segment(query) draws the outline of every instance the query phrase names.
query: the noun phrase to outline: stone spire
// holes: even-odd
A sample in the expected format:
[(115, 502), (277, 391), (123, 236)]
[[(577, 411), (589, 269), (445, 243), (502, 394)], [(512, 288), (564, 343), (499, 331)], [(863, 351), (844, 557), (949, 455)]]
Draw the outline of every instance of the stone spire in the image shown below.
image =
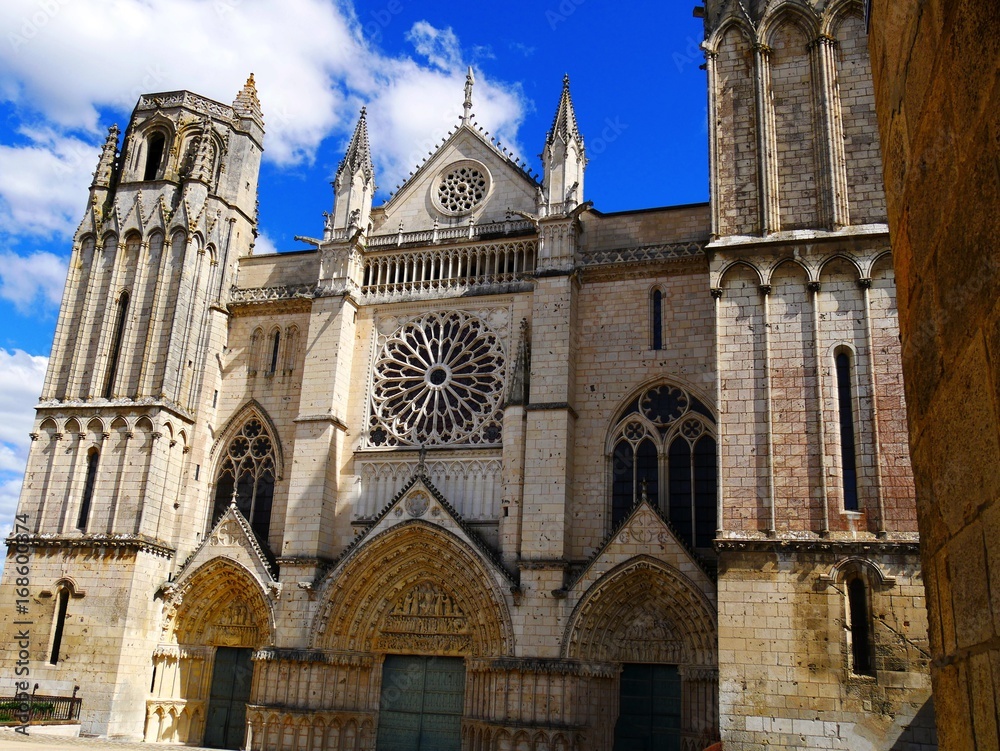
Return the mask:
[(102, 149), (98, 164), (93, 176), (92, 189), (108, 189), (112, 181), (117, 153), (119, 135), (120, 131), (116, 123), (109, 128), (107, 137)]
[(552, 145), (556, 139), (560, 139), (567, 144), (571, 139), (578, 139), (582, 151), (583, 139), (579, 131), (570, 92), (570, 80), (567, 73), (563, 79), (563, 87), (561, 97), (551, 129), (547, 134), (546, 145)]
[(470, 65), (467, 72), (465, 87), (464, 113), (462, 119), (462, 125), (471, 125), (472, 119), (472, 96), (475, 79), (473, 70)]
[(363, 106), (353, 135), (344, 157), (339, 166), (333, 183), (335, 194), (331, 231), (355, 228), (367, 229), (373, 197), (376, 189), (374, 178), (374, 169), (369, 142), (366, 119), (366, 110)]
[(539, 208), (541, 215), (565, 214), (570, 212), (583, 201), (583, 184), (586, 161), (583, 137), (579, 131), (570, 93), (569, 75), (563, 78), (563, 89), (552, 127), (547, 135), (545, 147), (542, 156), (544, 172), (542, 204)]
[(258, 97), (253, 73), (251, 73), (248, 78), (244, 86), (237, 96), (233, 103), (233, 109), (239, 117), (253, 119), (263, 126), (263, 121), (261, 105), (260, 101)]
[(360, 116), (350, 143), (344, 157), (339, 166), (335, 178), (338, 183), (346, 176), (351, 176), (361, 171), (368, 182), (374, 178), (374, 169), (371, 155), (366, 118), (366, 107), (361, 107)]

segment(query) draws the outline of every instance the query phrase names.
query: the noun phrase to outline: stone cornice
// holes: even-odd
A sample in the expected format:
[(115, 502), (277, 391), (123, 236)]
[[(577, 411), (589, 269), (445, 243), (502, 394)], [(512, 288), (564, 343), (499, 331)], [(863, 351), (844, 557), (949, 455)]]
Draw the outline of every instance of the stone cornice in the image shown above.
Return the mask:
[(564, 675), (590, 677), (613, 678), (619, 674), (619, 665), (610, 663), (583, 661), (564, 659), (526, 658), (502, 657), (498, 658), (476, 658), (467, 660), (469, 670), (473, 672), (495, 672), (504, 673), (513, 672), (554, 675)]
[(92, 401), (66, 400), (66, 401), (51, 400), (40, 402), (35, 408), (38, 413), (64, 415), (68, 417), (80, 415), (95, 416), (102, 413), (113, 412), (116, 416), (128, 411), (143, 415), (150, 415), (156, 410), (162, 410), (185, 422), (189, 425), (194, 425), (195, 417), (189, 412), (175, 405), (162, 401), (149, 398), (136, 400), (126, 399), (117, 399), (113, 400), (99, 399)]
[(374, 656), (365, 654), (337, 652), (321, 650), (296, 649), (269, 647), (254, 652), (253, 660), (261, 662), (290, 662), (322, 664), (339, 666), (370, 667), (374, 664)]
[(715, 540), (714, 547), (718, 553), (734, 552), (793, 554), (822, 554), (857, 555), (866, 554), (919, 556), (919, 543), (917, 539), (872, 539), (856, 540), (820, 538), (797, 539), (743, 538), (723, 538)]
[(114, 548), (144, 552), (169, 559), (173, 557), (175, 549), (158, 540), (141, 535), (93, 535), (77, 536), (36, 534), (27, 536), (9, 537), (5, 541), (8, 547), (15, 545), (26, 545), (35, 548), (58, 548), (79, 549)]

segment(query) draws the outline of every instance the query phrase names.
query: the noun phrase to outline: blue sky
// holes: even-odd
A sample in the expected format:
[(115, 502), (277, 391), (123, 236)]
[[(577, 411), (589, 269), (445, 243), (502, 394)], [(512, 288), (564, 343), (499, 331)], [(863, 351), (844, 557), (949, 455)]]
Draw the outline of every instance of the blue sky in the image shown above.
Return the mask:
[(419, 0), (283, 0), (15, 0), (0, 3), (0, 317), (0, 524), (5, 529), (16, 504), (33, 416), (55, 326), (73, 231), (80, 222), (100, 144), (112, 122), (124, 126), (139, 93), (186, 89), (230, 103), (251, 71), (255, 74), (267, 128), (260, 187), (261, 252), (298, 249), (294, 235), (321, 236), (323, 215), (332, 205), (331, 180), (362, 105), (367, 105), (380, 202), (459, 120), (466, 67), (476, 70), (475, 111), (477, 121), (540, 172), (539, 154), (558, 101), (563, 76), (567, 72), (589, 159), (584, 197), (606, 212), (708, 200), (707, 101), (700, 49), (701, 21), (692, 17), (693, 2), (568, 0), (452, 4)]

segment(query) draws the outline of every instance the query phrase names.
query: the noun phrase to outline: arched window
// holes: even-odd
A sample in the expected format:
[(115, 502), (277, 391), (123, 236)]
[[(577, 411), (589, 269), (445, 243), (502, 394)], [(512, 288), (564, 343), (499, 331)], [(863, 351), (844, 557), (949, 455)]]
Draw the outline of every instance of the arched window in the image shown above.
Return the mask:
[(55, 615), (53, 623), (53, 632), (49, 662), (50, 664), (55, 665), (59, 662), (62, 641), (67, 612), (70, 593), (67, 587), (61, 586), (58, 591)]
[(213, 525), (233, 502), (250, 524), (259, 541), (266, 545), (269, 533), (275, 478), (275, 456), (273, 442), (260, 419), (251, 417), (243, 426), (239, 432), (230, 442), (217, 477), (213, 516)]
[(861, 577), (856, 576), (849, 580), (847, 585), (851, 646), (852, 663), (851, 668), (853, 673), (859, 675), (875, 675), (868, 602), (868, 594), (865, 582)]
[(621, 522), (639, 500), (645, 497), (664, 512), (683, 540), (694, 548), (710, 549), (717, 527), (716, 495), (717, 479), (715, 420), (710, 410), (701, 402), (682, 389), (664, 383), (649, 388), (630, 402), (620, 414), (609, 446), (611, 454), (611, 519), (613, 527)]
[(130, 297), (128, 292), (124, 291), (120, 295), (116, 305), (115, 321), (109, 357), (107, 374), (103, 397), (110, 400), (113, 396), (115, 381), (117, 375), (126, 325), (128, 308)]
[(149, 136), (147, 143), (147, 154), (145, 163), (143, 180), (155, 180), (159, 178), (160, 174), (160, 168), (165, 148), (165, 137), (163, 133), (155, 132)]
[(280, 331), (274, 330), (272, 337), (272, 342), (270, 360), (267, 372), (270, 376), (276, 372), (279, 358), (280, 340)]
[(844, 494), (844, 509), (850, 511), (857, 511), (859, 507), (856, 462), (854, 407), (851, 359), (848, 353), (841, 351), (835, 357), (837, 380), (841, 449), (843, 490)]
[(651, 309), (651, 328), (652, 350), (663, 350), (663, 294), (661, 290), (657, 289), (652, 292)]
[(94, 493), (99, 462), (99, 453), (96, 449), (92, 449), (88, 455), (86, 476), (83, 495), (76, 525), (77, 529), (81, 531), (86, 531)]

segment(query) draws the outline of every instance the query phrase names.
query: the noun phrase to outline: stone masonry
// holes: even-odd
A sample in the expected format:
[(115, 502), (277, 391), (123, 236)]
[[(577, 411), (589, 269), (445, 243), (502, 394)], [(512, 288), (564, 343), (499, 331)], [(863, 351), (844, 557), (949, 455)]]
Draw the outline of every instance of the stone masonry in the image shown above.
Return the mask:
[(473, 116), (474, 77), (466, 82), (464, 117), (389, 201), (373, 206), (375, 175), (364, 110), (334, 182), (333, 208), (305, 251), (255, 256), (255, 190), (265, 122), (252, 78), (230, 107), (184, 91), (142, 96), (124, 135), (110, 131), (77, 238), (19, 510), (29, 529), (10, 544), (0, 599), (2, 649), (13, 643), (16, 551), (30, 550), (31, 677), (48, 693), (82, 695), (85, 734), (262, 750), (421, 748), (518, 751), (709, 747), (919, 750), (936, 748), (912, 475), (908, 459), (894, 280), (860, 4), (793, 1), (706, 4), (712, 203), (605, 214), (585, 200), (586, 150), (566, 77), (544, 146), (540, 182), (492, 140)]

